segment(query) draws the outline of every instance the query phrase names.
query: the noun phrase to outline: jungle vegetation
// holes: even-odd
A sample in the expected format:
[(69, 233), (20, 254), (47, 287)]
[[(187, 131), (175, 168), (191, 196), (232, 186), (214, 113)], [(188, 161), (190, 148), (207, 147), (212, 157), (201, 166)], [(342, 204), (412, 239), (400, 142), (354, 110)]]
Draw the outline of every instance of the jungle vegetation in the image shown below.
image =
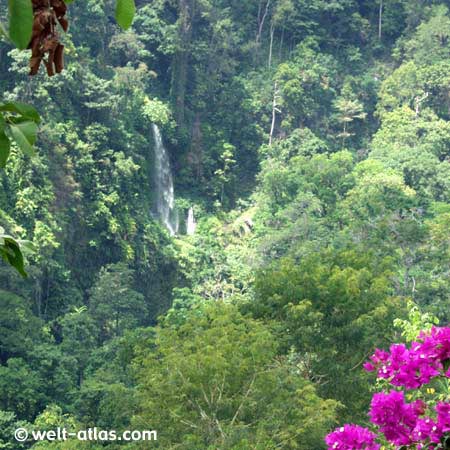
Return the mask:
[[(10, 137), (7, 159), (0, 156), (0, 265), (0, 449), (148, 449), (149, 443), (15, 443), (12, 431), (19, 426), (53, 429), (57, 427), (159, 430), (153, 448), (193, 450), (322, 450), (324, 436), (339, 423), (366, 423), (371, 386), (361, 366), (375, 348), (407, 340), (408, 330), (423, 322), (450, 322), (450, 7), (445, 0), (137, 0), (133, 24), (126, 31), (117, 25), (115, 0), (77, 0), (69, 4), (70, 29), (62, 36), (66, 57), (64, 72), (49, 78), (43, 69), (34, 77), (28, 76), (30, 51), (19, 49), (0, 32), (0, 144)], [(180, 226), (173, 237), (156, 215), (155, 142), (152, 124), (159, 126), (170, 160)], [(185, 222), (190, 208), (198, 225), (194, 233), (187, 234)], [(8, 22), (7, 1), (0, 0), (2, 31)], [(25, 130), (25, 150), (17, 138)]]

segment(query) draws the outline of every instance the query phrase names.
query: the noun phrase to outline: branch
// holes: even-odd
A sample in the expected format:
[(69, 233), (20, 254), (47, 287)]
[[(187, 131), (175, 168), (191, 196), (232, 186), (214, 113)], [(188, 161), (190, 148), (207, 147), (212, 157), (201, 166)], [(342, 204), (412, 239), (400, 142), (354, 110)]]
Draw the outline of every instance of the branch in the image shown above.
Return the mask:
[(230, 424), (230, 426), (233, 426), (238, 417), (241, 410), (246, 400), (250, 394), (254, 383), (256, 378), (256, 373), (254, 373), (252, 380), (247, 391), (244, 396)]

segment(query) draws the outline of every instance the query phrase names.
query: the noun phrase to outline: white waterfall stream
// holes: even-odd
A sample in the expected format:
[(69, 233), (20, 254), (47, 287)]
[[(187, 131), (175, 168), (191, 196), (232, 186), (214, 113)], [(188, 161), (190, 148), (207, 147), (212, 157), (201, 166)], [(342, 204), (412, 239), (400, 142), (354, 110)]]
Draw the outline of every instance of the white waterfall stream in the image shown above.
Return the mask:
[(189, 235), (194, 235), (196, 230), (197, 224), (195, 220), (193, 207), (189, 207), (188, 215), (186, 225), (186, 234)]
[(178, 214), (175, 205), (174, 188), (169, 156), (167, 151), (164, 145), (160, 129), (156, 124), (152, 124), (153, 133), (154, 137), (155, 165), (156, 204), (156, 211), (159, 218), (171, 235), (177, 235), (179, 225)]

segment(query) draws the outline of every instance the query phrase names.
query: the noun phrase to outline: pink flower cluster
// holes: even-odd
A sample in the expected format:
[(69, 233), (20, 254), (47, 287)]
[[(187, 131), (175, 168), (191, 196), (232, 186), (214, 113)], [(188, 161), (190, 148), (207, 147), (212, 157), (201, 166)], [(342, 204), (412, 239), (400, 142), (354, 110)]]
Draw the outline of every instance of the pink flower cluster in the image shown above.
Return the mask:
[(367, 429), (354, 424), (347, 424), (331, 433), (324, 439), (329, 448), (335, 450), (376, 450), (380, 449), (380, 445), (375, 443), (376, 435)]
[(420, 400), (410, 404), (405, 403), (404, 392), (392, 391), (388, 394), (382, 392), (374, 395), (372, 401), (369, 415), (372, 423), (377, 425), (388, 441), (396, 445), (401, 446), (412, 444), (411, 435), (416, 426), (419, 416), (423, 415), (427, 406)]
[[(424, 402), (420, 400), (410, 403), (405, 403), (404, 392), (392, 391), (388, 393), (378, 393), (373, 396), (369, 415), (372, 423), (376, 425), (387, 441), (398, 447), (408, 447), (420, 449), (431, 448), (428, 444), (438, 444), (443, 436), (450, 431), (450, 403), (442, 402), (438, 403), (435, 409), (436, 415), (435, 419), (424, 415), (427, 408)], [(349, 424), (336, 430), (325, 438), (329, 450), (378, 450), (381, 446), (375, 442), (377, 435), (365, 428), (353, 424)]]
[(419, 445), (426, 443), (439, 443), (443, 435), (450, 431), (450, 403), (441, 402), (437, 404), (435, 409), (436, 415), (436, 420), (424, 415), (427, 408), (425, 404), (421, 399), (409, 404), (404, 401), (404, 392), (392, 391), (388, 394), (384, 393), (375, 394), (372, 400), (370, 415), (372, 423), (378, 426), (380, 430), (388, 441), (393, 444), (398, 446)]
[[(406, 403), (403, 391), (392, 390), (390, 393), (382, 392), (375, 394), (372, 399), (369, 415), (371, 422), (376, 425), (387, 441), (397, 447), (405, 448), (424, 449), (442, 448), (437, 446), (445, 435), (450, 435), (450, 403), (440, 402), (433, 407), (429, 407), (421, 400), (417, 400), (411, 403)], [(434, 377), (443, 376), (450, 378), (450, 369), (444, 368), (450, 360), (450, 328), (443, 328), (433, 327), (430, 332), (421, 332), (416, 342), (412, 343), (410, 349), (402, 344), (395, 344), (390, 347), (390, 353), (377, 349), (370, 362), (365, 364), (365, 370), (370, 371), (376, 371), (379, 378), (386, 379), (394, 386), (410, 389), (417, 389), (430, 382)], [(355, 425), (346, 425), (330, 433), (325, 440), (329, 450), (378, 450), (381, 446), (375, 442), (377, 435), (368, 429)], [(427, 410), (432, 414), (426, 416)]]
[(390, 347), (390, 353), (377, 349), (374, 354), (364, 366), (367, 371), (377, 371), (378, 378), (388, 379), (392, 385), (406, 388), (407, 389), (416, 389), (430, 382), (432, 378), (443, 375), (450, 377), (450, 370), (444, 371), (444, 363), (450, 359), (450, 328), (445, 328), (433, 327), (429, 333), (421, 332), (416, 342), (412, 343), (409, 349), (404, 344), (395, 344)]
[(432, 418), (428, 417), (419, 418), (411, 435), (411, 441), (414, 442), (419, 443), (418, 448), (421, 448), (420, 443), (428, 442), (433, 443), (439, 443), (443, 435), (450, 431), (450, 403), (441, 402), (436, 405), (436, 418), (434, 421)]

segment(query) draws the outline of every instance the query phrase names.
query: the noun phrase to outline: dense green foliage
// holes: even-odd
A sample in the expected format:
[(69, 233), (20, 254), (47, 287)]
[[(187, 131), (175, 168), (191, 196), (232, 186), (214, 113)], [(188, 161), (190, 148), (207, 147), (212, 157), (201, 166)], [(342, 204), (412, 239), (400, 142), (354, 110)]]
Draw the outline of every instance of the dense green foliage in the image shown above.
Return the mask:
[[(67, 54), (66, 71), (50, 79), (43, 74), (28, 79), (27, 54), (0, 40), (0, 105), (33, 104), (41, 117), (35, 156), (25, 153), (16, 136), (8, 130), (8, 162), (0, 174), (0, 255), (14, 259), (14, 238), (32, 241), (35, 250), (27, 255), (26, 280), (7, 264), (0, 264), (0, 448), (20, 449), (11, 436), (18, 422), (51, 429), (63, 425), (77, 430), (94, 425), (106, 429), (158, 429), (158, 449), (324, 449), (323, 436), (339, 421), (365, 421), (370, 385), (359, 367), (370, 352), (402, 337), (393, 320), (406, 332), (416, 326), (420, 310), (446, 324), (450, 319), (450, 11), (440, 0), (385, 0), (381, 9), (379, 2), (348, 0), (169, 0), (137, 1), (133, 26), (124, 32), (115, 24), (116, 2), (87, 0), (70, 3), (71, 28), (64, 38)], [(159, 125), (171, 159), (182, 233), (172, 238), (155, 216), (154, 140), (151, 123)], [(95, 444), (68, 443), (33, 445), (45, 449), (101, 448)], [(184, 235), (184, 219), (192, 206), (198, 224), (195, 235)], [(8, 109), (9, 127), (24, 123), (23, 111)], [(1, 0), (1, 21), (6, 22), (6, 0)], [(148, 444), (134, 443), (128, 448), (148, 448)], [(13, 253), (3, 254), (7, 243)]]

